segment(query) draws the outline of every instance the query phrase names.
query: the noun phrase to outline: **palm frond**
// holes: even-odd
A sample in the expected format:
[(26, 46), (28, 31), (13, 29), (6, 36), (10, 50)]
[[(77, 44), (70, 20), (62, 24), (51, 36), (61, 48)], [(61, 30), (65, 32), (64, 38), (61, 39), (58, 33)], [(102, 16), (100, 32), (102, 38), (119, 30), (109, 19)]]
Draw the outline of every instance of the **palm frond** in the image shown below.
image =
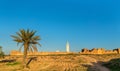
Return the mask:
[(30, 52), (33, 52), (32, 46), (30, 46), (29, 49)]
[(17, 36), (11, 35), (11, 37), (13, 37), (15, 39), (21, 39)]
[(36, 44), (40, 46), (41, 47), (42, 46), (39, 42), (35, 41), (37, 42), (33, 41), (29, 43), (33, 44), (36, 45)]
[(40, 43), (36, 43), (41, 47), (42, 45)]
[(35, 34), (37, 32), (32, 30), (30, 33), (29, 38), (31, 38), (32, 40), (32, 38)]
[(41, 40), (39, 36), (35, 36), (31, 39), (34, 41)]
[(24, 44), (22, 44), (19, 49), (20, 53), (21, 51), (21, 50)]
[(37, 53), (38, 50), (36, 46), (34, 45), (32, 45), (32, 46), (35, 52), (36, 51)]
[(19, 43), (20, 43), (24, 42), (20, 39), (15, 39), (13, 40)]
[(20, 32), (16, 32), (16, 33), (18, 36), (18, 37), (22, 38), (22, 36)]
[(21, 43), (17, 42), (17, 46)]
[(21, 38), (25, 41), (26, 39), (25, 30), (23, 29), (21, 30), (20, 31), (20, 32), (22, 36)]
[(32, 46), (32, 44), (30, 44), (28, 50), (26, 51), (33, 52), (34, 50)]

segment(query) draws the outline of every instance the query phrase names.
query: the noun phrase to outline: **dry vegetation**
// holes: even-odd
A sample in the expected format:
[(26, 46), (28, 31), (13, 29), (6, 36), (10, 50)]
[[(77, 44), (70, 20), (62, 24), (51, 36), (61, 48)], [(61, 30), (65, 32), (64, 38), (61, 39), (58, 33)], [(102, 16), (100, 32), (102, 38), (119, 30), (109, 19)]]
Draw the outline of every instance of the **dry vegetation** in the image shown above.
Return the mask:
[[(94, 63), (98, 63), (96, 62), (101, 61), (105, 62), (110, 60), (111, 59), (116, 58), (120, 58), (120, 55), (49, 55), (47, 56), (37, 56), (37, 58), (35, 60), (31, 61), (31, 63), (29, 65), (30, 68), (28, 69), (23, 69), (22, 66), (22, 57), (20, 56), (7, 56), (6, 59), (16, 59), (16, 62), (6, 63), (0, 63), (0, 71), (96, 71), (92, 69), (92, 64)], [(29, 61), (29, 56), (28, 59)], [(95, 70), (97, 71), (97, 69)]]

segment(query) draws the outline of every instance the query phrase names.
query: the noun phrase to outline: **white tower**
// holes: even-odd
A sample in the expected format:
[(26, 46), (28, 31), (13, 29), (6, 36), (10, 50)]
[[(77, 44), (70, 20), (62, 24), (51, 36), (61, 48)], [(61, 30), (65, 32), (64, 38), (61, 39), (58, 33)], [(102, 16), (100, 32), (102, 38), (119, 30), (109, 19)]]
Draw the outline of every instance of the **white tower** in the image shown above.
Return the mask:
[(70, 52), (70, 46), (68, 41), (67, 40), (66, 47), (66, 52)]

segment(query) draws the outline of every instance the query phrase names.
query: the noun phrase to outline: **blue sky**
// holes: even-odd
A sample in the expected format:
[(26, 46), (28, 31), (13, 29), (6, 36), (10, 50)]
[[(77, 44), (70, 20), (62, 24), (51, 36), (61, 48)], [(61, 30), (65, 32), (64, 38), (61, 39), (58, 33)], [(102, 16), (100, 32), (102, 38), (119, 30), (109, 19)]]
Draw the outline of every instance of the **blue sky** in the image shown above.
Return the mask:
[(77, 52), (81, 50), (83, 48), (90, 48), (88, 49), (95, 48), (103, 48), (110, 49), (119, 48), (120, 46), (120, 1), (118, 0), (42, 0), (1, 0), (0, 3), (0, 35), (1, 33), (0, 40), (0, 44), (3, 48), (3, 49), (7, 54), (11, 50), (18, 50), (19, 47), (17, 47), (16, 42), (14, 42), (10, 36), (11, 35), (16, 34), (14, 33), (20, 30), (18, 29), (28, 29), (35, 30), (37, 31), (36, 35), (40, 35), (42, 39), (40, 42), (42, 45), (42, 47), (39, 47), (39, 51), (57, 51), (55, 50), (65, 51), (65, 46), (68, 39), (69, 42), (71, 47), (71, 51), (75, 51)]

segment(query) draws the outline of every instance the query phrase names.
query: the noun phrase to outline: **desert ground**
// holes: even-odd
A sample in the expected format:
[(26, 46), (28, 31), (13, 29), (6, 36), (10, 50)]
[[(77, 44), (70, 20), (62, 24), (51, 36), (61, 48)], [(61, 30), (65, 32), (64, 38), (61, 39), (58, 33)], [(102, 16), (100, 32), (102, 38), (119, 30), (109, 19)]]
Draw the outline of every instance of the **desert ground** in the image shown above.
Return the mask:
[(65, 55), (49, 55), (33, 56), (29, 56), (27, 57), (27, 61), (28, 61), (33, 57), (37, 57), (33, 59), (32, 59), (30, 63), (29, 64), (29, 68), (23, 69), (22, 64), (22, 56), (5, 56), (5, 58), (3, 59), (0, 59), (0, 60), (4, 60), (4, 59), (9, 60), (16, 60), (12, 62), (1, 62), (0, 65), (0, 71), (118, 71), (116, 70), (111, 70), (107, 67), (106, 67), (103, 65), (109, 62), (109, 61), (113, 59), (117, 59), (120, 58), (120, 55), (118, 54), (101, 55), (89, 55), (73, 54), (67, 54)]

